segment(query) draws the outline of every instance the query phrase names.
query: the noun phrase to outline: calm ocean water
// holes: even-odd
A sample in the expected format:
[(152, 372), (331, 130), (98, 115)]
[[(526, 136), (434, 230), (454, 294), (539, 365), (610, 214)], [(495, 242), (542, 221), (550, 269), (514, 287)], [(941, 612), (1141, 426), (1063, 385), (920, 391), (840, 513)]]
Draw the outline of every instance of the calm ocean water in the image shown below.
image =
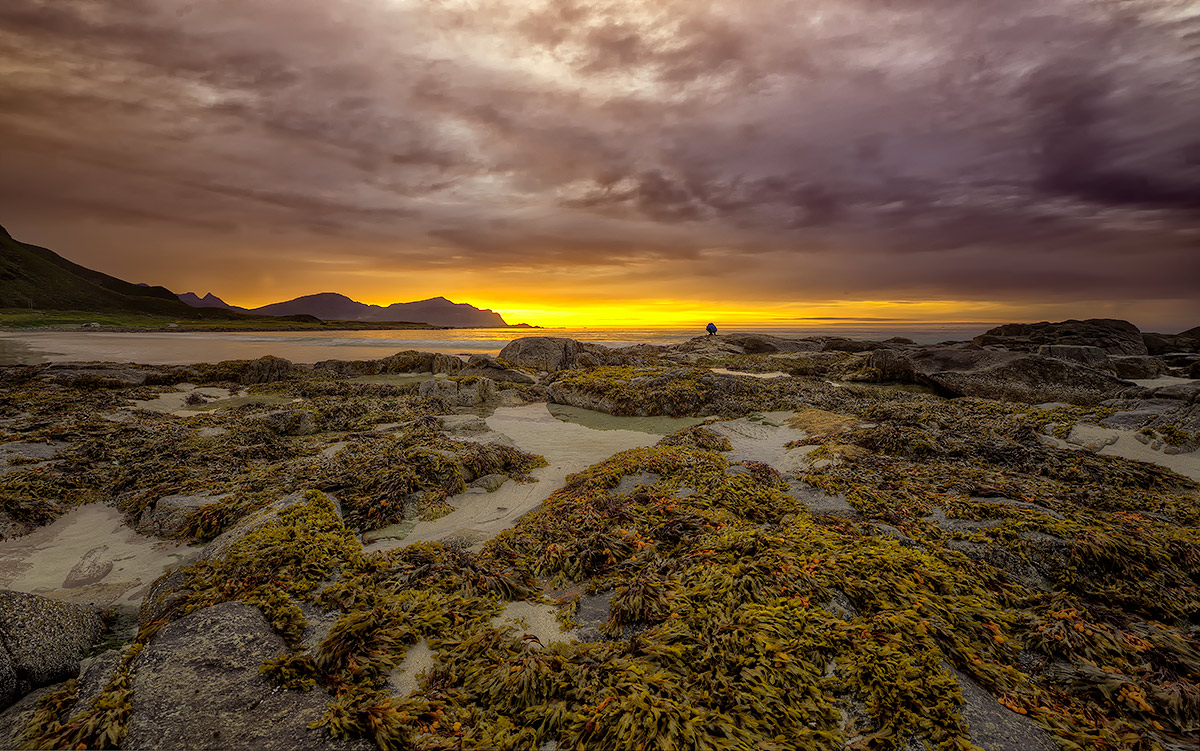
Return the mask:
[[(511, 339), (534, 335), (565, 337), (615, 347), (639, 343), (665, 344), (681, 342), (704, 333), (703, 328), (595, 328), (411, 330), (407, 331), (249, 332), (226, 333), (196, 332), (121, 333), (68, 330), (25, 332), (0, 331), (0, 364), (31, 364), (40, 362), (85, 361), (134, 362), (152, 364), (185, 364), (276, 355), (296, 362), (313, 362), (329, 359), (375, 359), (408, 349), (452, 354), (467, 353), (497, 353)], [(884, 339), (899, 335), (923, 343), (968, 339), (985, 331), (990, 324), (940, 324), (886, 328), (741, 327), (721, 330), (725, 333), (748, 331), (791, 337), (834, 335), (860, 339)]]

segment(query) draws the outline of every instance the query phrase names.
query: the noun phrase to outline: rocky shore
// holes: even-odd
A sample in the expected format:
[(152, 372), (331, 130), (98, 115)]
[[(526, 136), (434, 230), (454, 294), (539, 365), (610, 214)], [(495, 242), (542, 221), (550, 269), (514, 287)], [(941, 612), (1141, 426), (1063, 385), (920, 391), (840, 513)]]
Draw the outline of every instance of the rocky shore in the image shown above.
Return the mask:
[(0, 368), (0, 748), (429, 749), (1198, 749), (1200, 705), (1200, 328), (1174, 335), (1144, 333), (1122, 320), (1003, 325), (969, 342), (936, 344), (734, 334), (615, 349), (550, 337), (517, 338), (494, 357), (402, 352), (381, 360), (296, 364), (275, 357), (178, 367), (77, 363)]

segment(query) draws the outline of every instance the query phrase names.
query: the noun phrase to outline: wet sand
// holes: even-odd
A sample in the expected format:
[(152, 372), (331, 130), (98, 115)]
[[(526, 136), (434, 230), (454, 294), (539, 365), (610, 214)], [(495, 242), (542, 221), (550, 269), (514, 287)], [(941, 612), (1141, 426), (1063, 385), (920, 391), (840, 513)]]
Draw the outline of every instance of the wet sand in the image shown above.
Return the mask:
[(0, 588), (39, 594), (62, 601), (106, 607), (137, 608), (147, 587), (168, 568), (194, 555), (200, 548), (144, 536), (125, 526), (122, 514), (114, 508), (101, 504), (90, 504), (72, 510), (51, 524), (22, 537), (0, 542)]

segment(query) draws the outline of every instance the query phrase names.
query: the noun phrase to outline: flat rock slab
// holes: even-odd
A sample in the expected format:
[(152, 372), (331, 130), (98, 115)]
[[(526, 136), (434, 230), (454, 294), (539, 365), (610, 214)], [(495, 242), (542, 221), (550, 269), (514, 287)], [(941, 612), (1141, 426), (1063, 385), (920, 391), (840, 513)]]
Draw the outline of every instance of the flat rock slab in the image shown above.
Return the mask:
[(123, 749), (252, 749), (256, 751), (285, 751), (291, 749), (372, 749), (370, 741), (336, 741), (322, 731), (308, 730), (307, 725), (323, 717), (330, 696), (318, 688), (306, 693), (279, 690), (259, 675), (261, 663), (286, 651), (286, 644), (271, 629), (257, 608), (233, 601), (209, 607), (164, 627), (133, 663), (133, 705)]
[(988, 751), (1055, 751), (1059, 748), (1052, 736), (1027, 717), (1015, 713), (1001, 705), (995, 698), (964, 674), (947, 665), (947, 670), (957, 679), (964, 698), (964, 704), (961, 713), (970, 730), (971, 742)]

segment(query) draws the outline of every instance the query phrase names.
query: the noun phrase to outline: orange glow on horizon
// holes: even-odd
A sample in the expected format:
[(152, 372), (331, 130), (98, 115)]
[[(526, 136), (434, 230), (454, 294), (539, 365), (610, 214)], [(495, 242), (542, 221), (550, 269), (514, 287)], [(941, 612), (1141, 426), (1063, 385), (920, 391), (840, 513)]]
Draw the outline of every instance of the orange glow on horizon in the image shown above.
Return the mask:
[[(524, 323), (547, 328), (627, 328), (692, 327), (712, 321), (727, 331), (735, 327), (820, 328), (897, 328), (960, 322), (990, 324), (1021, 320), (1038, 320), (1038, 310), (1052, 317), (1054, 312), (1043, 307), (1036, 309), (1014, 303), (948, 300), (907, 301), (869, 300), (844, 300), (777, 303), (726, 301), (714, 304), (696, 300), (672, 299), (587, 300), (576, 297), (568, 300), (549, 298), (513, 298), (472, 289), (459, 294), (443, 294), (455, 303), (467, 303), (497, 312), (510, 324)], [(351, 298), (367, 304), (386, 306), (396, 301), (349, 294)], [(231, 304), (252, 308), (279, 300), (226, 300)], [(410, 302), (429, 296), (411, 296)]]

